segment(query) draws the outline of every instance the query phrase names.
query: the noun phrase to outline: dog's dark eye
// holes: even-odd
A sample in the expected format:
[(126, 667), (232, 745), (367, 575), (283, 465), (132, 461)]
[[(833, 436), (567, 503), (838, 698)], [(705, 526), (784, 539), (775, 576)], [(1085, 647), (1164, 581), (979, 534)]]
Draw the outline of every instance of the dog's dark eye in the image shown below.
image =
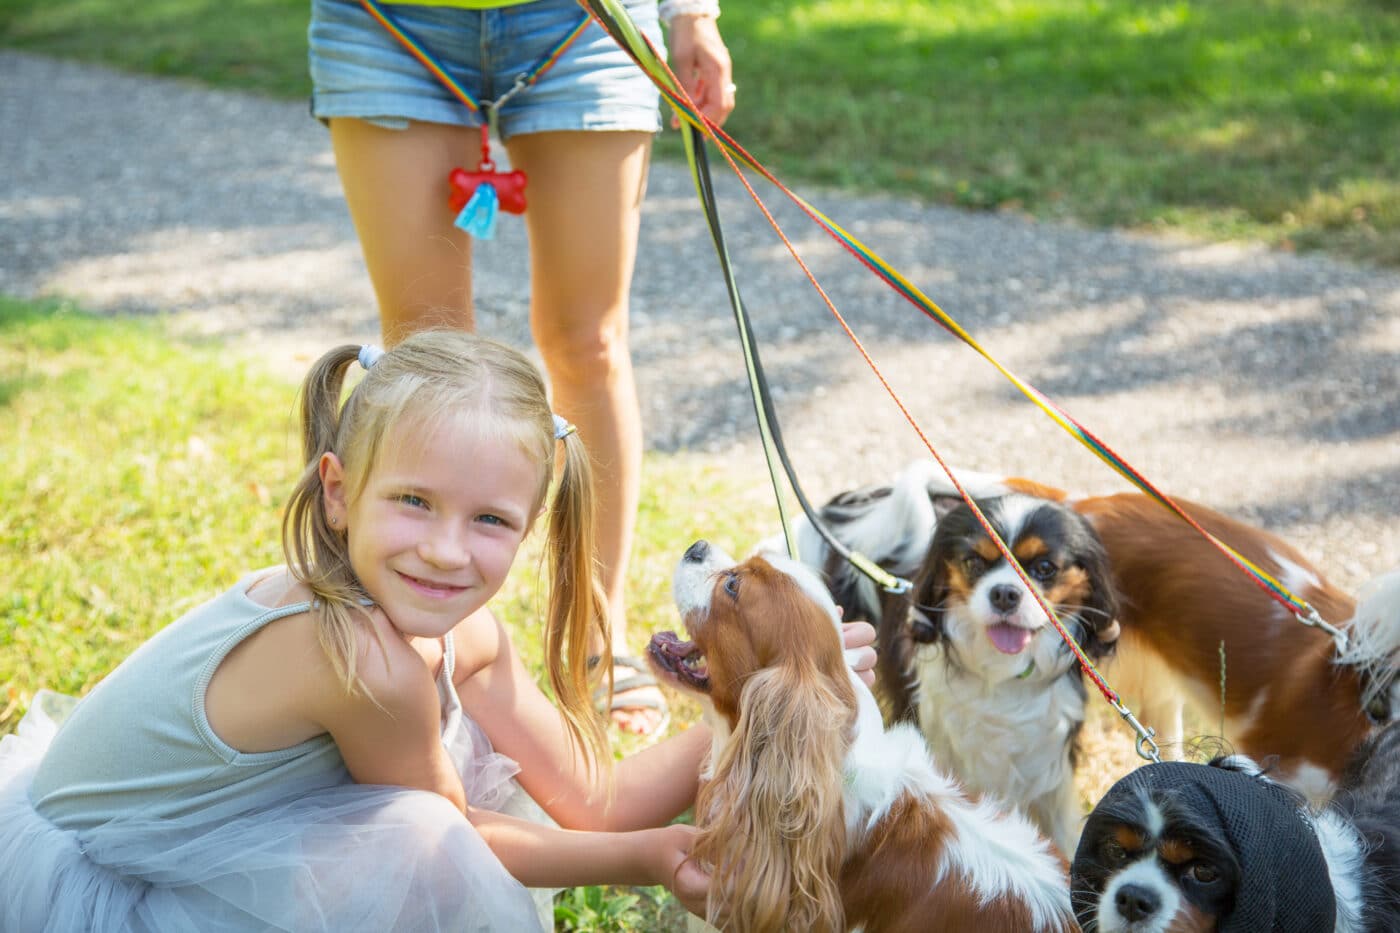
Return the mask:
[(962, 559), (962, 567), (964, 572), (969, 576), (975, 576), (981, 573), (987, 567), (987, 561), (979, 555), (975, 554), (969, 554)]
[(1038, 581), (1043, 582), (1053, 579), (1056, 575), (1058, 571), (1058, 567), (1054, 562), (1047, 558), (1041, 558), (1032, 562), (1028, 570), (1032, 577)]
[(723, 587), (727, 595), (733, 599), (737, 599), (739, 589), (740, 579), (737, 574), (731, 572), (725, 575)]
[(1189, 872), (1192, 879), (1201, 884), (1213, 884), (1219, 877), (1219, 873), (1217, 869), (1210, 865), (1202, 862), (1196, 862), (1191, 865)]
[(1112, 865), (1118, 864), (1125, 860), (1127, 856), (1127, 852), (1123, 845), (1114, 839), (1108, 839), (1102, 844), (1100, 852), (1101, 858), (1105, 863)]

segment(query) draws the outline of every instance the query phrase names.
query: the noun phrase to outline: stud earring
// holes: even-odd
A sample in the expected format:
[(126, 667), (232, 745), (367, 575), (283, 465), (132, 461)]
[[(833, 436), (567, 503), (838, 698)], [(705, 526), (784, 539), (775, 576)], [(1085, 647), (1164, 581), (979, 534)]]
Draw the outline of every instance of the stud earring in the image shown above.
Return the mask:
[(330, 519), (330, 524), (335, 527), (338, 523), (338, 517), (332, 516)]

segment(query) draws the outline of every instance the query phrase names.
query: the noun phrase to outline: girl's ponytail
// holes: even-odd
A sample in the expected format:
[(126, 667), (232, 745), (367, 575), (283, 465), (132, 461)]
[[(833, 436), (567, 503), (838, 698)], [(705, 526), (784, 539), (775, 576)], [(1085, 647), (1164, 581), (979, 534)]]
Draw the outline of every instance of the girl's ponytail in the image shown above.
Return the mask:
[(348, 413), (340, 405), (347, 368), (359, 358), (361, 347), (345, 344), (326, 353), (313, 366), (301, 388), (301, 422), (304, 469), (288, 500), (282, 524), (283, 549), (293, 576), (307, 584), (319, 601), (320, 618), (317, 628), (321, 644), (349, 691), (357, 690), (355, 623), (353, 617), (364, 594), (351, 568), (346, 538), (328, 523), (323, 506), (324, 490), (319, 473), (322, 454), (335, 451), (342, 420)]
[(322, 453), (332, 450), (339, 424), (339, 410), (346, 372), (350, 364), (360, 358), (363, 348), (353, 345), (343, 345), (324, 354), (313, 366), (303, 383), (301, 394), (301, 415), (303, 460), (309, 466), (317, 464)]
[[(607, 654), (612, 641), (605, 600), (595, 556), (595, 501), (589, 456), (577, 433), (571, 429), (557, 432), (562, 459), (557, 488), (549, 514), (546, 553), (552, 579), (546, 626), (546, 657), (551, 686), (568, 729), (585, 754), (592, 775), (604, 770), (611, 761), (602, 721), (593, 708), (591, 696), (590, 655), (592, 644), (602, 643), (605, 654), (601, 662), (610, 694), (612, 687), (612, 669)], [(563, 659), (562, 667), (554, 659)]]

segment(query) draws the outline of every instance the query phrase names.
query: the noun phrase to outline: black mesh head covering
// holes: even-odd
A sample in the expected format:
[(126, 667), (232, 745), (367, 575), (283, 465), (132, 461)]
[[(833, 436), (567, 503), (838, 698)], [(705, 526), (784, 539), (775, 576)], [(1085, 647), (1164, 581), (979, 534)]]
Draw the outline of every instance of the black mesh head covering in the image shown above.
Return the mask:
[(1091, 813), (1075, 857), (1071, 875), (1082, 879), (1096, 838), (1095, 818), (1106, 805), (1129, 803), (1128, 796), (1146, 796), (1160, 805), (1171, 800), (1170, 810), (1189, 812), (1200, 829), (1228, 842), (1239, 863), (1241, 878), (1232, 908), (1219, 927), (1220, 933), (1318, 933), (1335, 929), (1335, 902), (1327, 866), (1313, 827), (1300, 811), (1302, 800), (1283, 787), (1250, 774), (1214, 766), (1182, 762), (1147, 764), (1117, 782)]

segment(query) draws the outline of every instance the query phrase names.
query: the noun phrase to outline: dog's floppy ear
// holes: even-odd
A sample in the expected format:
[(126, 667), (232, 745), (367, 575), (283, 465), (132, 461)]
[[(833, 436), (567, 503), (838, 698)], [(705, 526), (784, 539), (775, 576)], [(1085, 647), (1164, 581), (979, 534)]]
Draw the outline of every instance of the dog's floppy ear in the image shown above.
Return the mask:
[(939, 642), (946, 638), (945, 613), (950, 588), (945, 562), (938, 557), (935, 548), (929, 554), (913, 583), (910, 595), (910, 606), (906, 623), (910, 638), (914, 643), (925, 644)]
[(701, 831), (691, 854), (711, 871), (709, 921), (720, 928), (748, 931), (841, 931), (846, 928), (838, 881), (846, 840), (842, 800), (843, 770), (856, 704), (849, 681), (822, 675), (802, 658), (754, 673), (742, 689), (738, 722), (715, 767), (713, 778), (701, 788), (696, 810)]
[(1079, 615), (1084, 624), (1080, 644), (1089, 657), (1096, 660), (1112, 652), (1121, 633), (1119, 619), (1121, 611), (1121, 599), (1108, 555), (1097, 533), (1086, 519), (1079, 517), (1085, 539), (1079, 548), (1081, 562), (1090, 582), (1091, 591)]
[(876, 692), (887, 722), (917, 722), (917, 698), (919, 682), (915, 656), (915, 640), (911, 627), (914, 608), (911, 601), (915, 592), (912, 588), (908, 593), (887, 596), (877, 629)]
[(934, 511), (935, 520), (940, 520), (952, 511), (964, 503), (962, 497), (954, 493), (936, 492), (930, 491), (929, 499)]

